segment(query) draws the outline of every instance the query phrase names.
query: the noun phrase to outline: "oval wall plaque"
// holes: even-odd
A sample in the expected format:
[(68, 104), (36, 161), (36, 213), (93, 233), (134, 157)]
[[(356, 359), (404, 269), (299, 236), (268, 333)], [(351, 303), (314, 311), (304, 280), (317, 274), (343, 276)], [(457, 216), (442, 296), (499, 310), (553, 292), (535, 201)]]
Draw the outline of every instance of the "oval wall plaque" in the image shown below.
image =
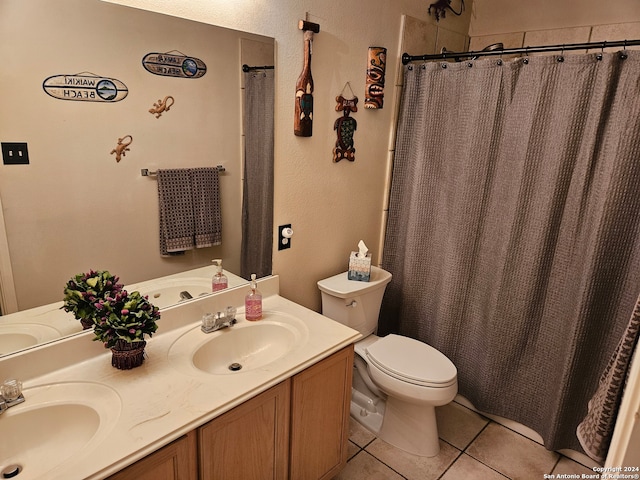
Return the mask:
[(143, 67), (151, 73), (158, 75), (183, 78), (201, 78), (206, 72), (207, 68), (204, 62), (198, 58), (185, 56), (181, 54), (165, 53), (148, 53), (142, 60)]
[(125, 98), (128, 93), (128, 89), (125, 84), (117, 79), (86, 74), (77, 74), (73, 75), (54, 75), (44, 80), (43, 84), (43, 88), (46, 93), (55, 98), (64, 100), (103, 102), (116, 102)]

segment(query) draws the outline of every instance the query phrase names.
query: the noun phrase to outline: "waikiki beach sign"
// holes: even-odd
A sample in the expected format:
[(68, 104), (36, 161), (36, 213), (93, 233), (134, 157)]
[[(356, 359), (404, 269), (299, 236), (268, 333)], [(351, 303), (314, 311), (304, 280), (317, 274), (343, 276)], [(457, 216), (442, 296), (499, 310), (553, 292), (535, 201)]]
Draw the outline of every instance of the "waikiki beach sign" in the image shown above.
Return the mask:
[(64, 75), (57, 75), (51, 76), (44, 80), (43, 85), (44, 91), (49, 95), (57, 99), (78, 101), (105, 102), (111, 103), (119, 101), (126, 97), (128, 93), (128, 89), (124, 83), (114, 78), (97, 76), (93, 74), (83, 73), (82, 74)]
[(201, 59), (194, 57), (189, 57), (178, 51), (173, 51), (166, 53), (149, 53), (143, 57), (142, 64), (147, 71), (156, 75), (183, 78), (199, 78), (205, 75), (207, 69), (206, 65)]

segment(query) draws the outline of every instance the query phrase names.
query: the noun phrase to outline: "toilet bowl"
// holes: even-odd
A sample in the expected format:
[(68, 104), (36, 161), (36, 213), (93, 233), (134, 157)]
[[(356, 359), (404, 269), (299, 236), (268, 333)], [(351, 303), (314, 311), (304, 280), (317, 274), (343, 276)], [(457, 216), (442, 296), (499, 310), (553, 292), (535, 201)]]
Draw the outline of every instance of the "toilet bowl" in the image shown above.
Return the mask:
[(435, 407), (444, 405), (452, 401), (457, 392), (457, 370), (451, 361), (443, 354), (429, 345), (414, 339), (392, 334), (381, 338), (375, 335), (382, 298), (387, 285), (391, 280), (391, 273), (373, 266), (369, 282), (347, 280), (347, 272), (317, 282), (322, 294), (322, 311), (324, 315), (359, 331), (365, 337), (355, 344), (355, 352), (351, 410), (351, 416), (382, 440), (410, 453), (429, 457), (439, 454), (439, 444), (435, 412)]

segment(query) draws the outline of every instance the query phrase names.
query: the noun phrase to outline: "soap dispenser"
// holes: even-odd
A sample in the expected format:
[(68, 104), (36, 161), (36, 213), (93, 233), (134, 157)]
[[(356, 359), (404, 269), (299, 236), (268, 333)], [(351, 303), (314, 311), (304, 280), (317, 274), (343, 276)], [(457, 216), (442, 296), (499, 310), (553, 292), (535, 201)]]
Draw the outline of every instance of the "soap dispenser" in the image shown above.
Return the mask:
[(245, 316), (246, 320), (252, 321), (256, 321), (262, 319), (262, 295), (257, 289), (256, 274), (251, 274), (251, 281), (250, 290), (245, 297)]
[(223, 274), (222, 261), (221, 259), (211, 260), (216, 267), (216, 272), (212, 279), (212, 291), (214, 292), (222, 290), (228, 288), (228, 281), (227, 277)]

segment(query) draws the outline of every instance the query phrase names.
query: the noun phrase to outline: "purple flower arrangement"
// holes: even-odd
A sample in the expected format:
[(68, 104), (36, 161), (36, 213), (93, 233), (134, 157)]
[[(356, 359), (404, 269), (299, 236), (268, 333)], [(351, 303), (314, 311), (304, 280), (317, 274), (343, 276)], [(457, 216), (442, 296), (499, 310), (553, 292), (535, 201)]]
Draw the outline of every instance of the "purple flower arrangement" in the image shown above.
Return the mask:
[(94, 340), (103, 342), (107, 348), (114, 347), (119, 340), (128, 343), (143, 341), (145, 333), (150, 336), (157, 330), (157, 321), (160, 317), (159, 309), (148, 301), (147, 297), (136, 291), (129, 293), (124, 289), (117, 276), (113, 276), (107, 271), (97, 271), (91, 270), (87, 273), (76, 275), (67, 282), (64, 291), (64, 304), (62, 308), (68, 312), (72, 312), (76, 318), (92, 324), (95, 336)]

